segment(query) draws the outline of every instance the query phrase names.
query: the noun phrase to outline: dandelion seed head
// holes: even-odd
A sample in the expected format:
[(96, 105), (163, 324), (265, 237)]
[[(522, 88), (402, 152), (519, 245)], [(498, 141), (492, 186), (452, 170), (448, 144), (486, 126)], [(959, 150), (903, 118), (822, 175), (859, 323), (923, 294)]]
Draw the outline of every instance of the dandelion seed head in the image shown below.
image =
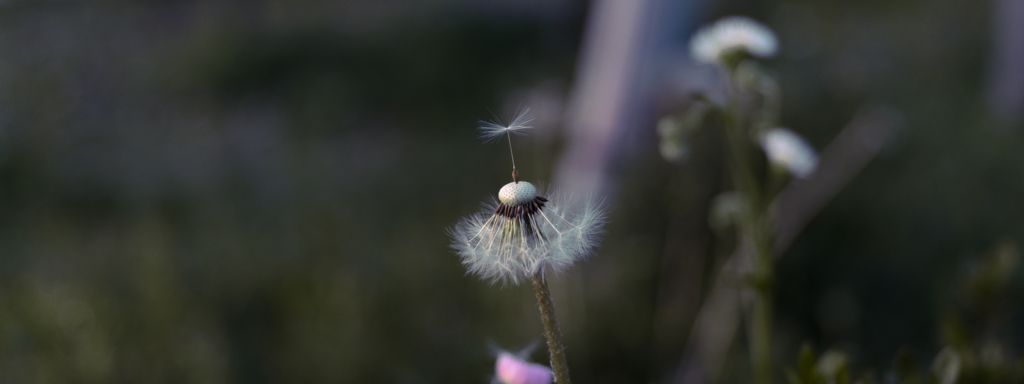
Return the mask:
[(590, 254), (599, 241), (605, 219), (604, 208), (592, 198), (561, 194), (553, 194), (550, 199), (540, 196), (532, 184), (521, 181), (503, 186), (498, 200), (491, 199), (484, 206), (482, 211), (463, 218), (448, 231), (452, 239), (451, 247), (457, 252), (468, 272), (490, 281), (516, 284), (531, 277), (546, 268), (556, 273), (562, 271)]
[(509, 124), (503, 124), (499, 121), (480, 121), (478, 129), (481, 131), (480, 136), (486, 142), (496, 141), (510, 134), (523, 134), (525, 130), (533, 128), (530, 124), (536, 119), (528, 107), (519, 110)]
[(778, 47), (778, 42), (776, 36), (768, 27), (750, 18), (738, 16), (724, 18), (711, 25), (701, 29), (690, 40), (691, 57), (700, 62), (712, 64), (723, 62), (723, 56), (742, 50), (756, 57), (770, 57), (776, 54)]
[(495, 366), (496, 379), (505, 384), (550, 384), (552, 381), (552, 375), (551, 371), (548, 367), (538, 364), (525, 361), (509, 353), (501, 353), (496, 361)]
[(818, 161), (816, 152), (801, 136), (785, 128), (774, 128), (762, 135), (760, 139), (761, 146), (764, 150), (769, 161), (788, 170), (792, 174), (800, 178), (808, 178), (816, 169)]

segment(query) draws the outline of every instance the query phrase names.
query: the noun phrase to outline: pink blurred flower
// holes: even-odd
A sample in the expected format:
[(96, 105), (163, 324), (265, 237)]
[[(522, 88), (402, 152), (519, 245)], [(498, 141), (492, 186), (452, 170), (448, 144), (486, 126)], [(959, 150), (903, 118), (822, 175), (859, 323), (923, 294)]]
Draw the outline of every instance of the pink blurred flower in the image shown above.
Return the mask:
[(518, 358), (511, 354), (502, 352), (497, 360), (495, 369), (497, 378), (501, 383), (508, 384), (550, 384), (552, 381), (552, 373), (548, 367), (538, 364), (527, 362)]

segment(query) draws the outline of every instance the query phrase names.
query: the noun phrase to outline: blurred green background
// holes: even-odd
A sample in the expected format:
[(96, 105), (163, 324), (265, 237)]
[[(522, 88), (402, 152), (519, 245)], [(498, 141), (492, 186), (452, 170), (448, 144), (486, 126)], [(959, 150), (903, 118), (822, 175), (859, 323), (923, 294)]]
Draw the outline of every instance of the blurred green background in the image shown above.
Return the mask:
[[(570, 136), (563, 133), (589, 24), (596, 5), (583, 1), (172, 1), (7, 1), (0, 4), (0, 383), (488, 383), (496, 346), (517, 351), (543, 338), (532, 288), (494, 286), (464, 273), (444, 231), (509, 180), (505, 144), (483, 144), (476, 136), (476, 121), (508, 116), (521, 104), (539, 111), (536, 133), (513, 140), (523, 179), (549, 182)], [(732, 240), (708, 229), (708, 201), (727, 188), (722, 141), (714, 132), (701, 133), (686, 164), (672, 164), (658, 157), (655, 121), (675, 109), (665, 72), (703, 73), (686, 59), (687, 39), (698, 26), (724, 15), (745, 14), (770, 25), (780, 35), (781, 55), (762, 64), (779, 78), (784, 97), (782, 122), (822, 149), (865, 103), (887, 104), (902, 114), (903, 123), (891, 143), (810, 224), (780, 261), (776, 328), (779, 368), (792, 365), (801, 342), (846, 350), (857, 369), (884, 369), (904, 345), (927, 364), (950, 337), (949, 319), (963, 318), (961, 334), (998, 341), (1009, 359), (1024, 345), (1019, 309), (1024, 291), (1016, 263), (1000, 264), (1006, 283), (976, 311), (966, 281), (996, 246), (1024, 241), (1024, 134), (1019, 105), (993, 115), (992, 87), (1004, 83), (995, 69), (997, 3), (954, 0), (844, 1), (662, 1), (644, 73), (635, 80), (653, 89), (623, 129), (607, 172), (615, 184), (607, 199), (610, 222), (602, 245), (590, 260), (551, 280), (573, 376), (578, 383), (674, 383), (698, 308)], [(749, 377), (742, 333), (731, 348), (724, 382), (745, 382)], [(534, 361), (547, 362), (544, 348), (536, 349)]]

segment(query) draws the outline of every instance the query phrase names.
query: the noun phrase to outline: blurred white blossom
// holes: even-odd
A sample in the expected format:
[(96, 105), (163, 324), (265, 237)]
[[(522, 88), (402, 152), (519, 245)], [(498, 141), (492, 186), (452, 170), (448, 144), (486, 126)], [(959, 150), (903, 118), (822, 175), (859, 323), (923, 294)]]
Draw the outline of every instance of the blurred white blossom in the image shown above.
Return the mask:
[(799, 135), (785, 128), (774, 128), (763, 134), (760, 138), (760, 143), (770, 162), (784, 168), (794, 175), (800, 178), (808, 178), (817, 168), (818, 159), (815, 150)]
[(776, 54), (778, 47), (778, 42), (776, 36), (768, 27), (749, 18), (740, 16), (734, 16), (721, 19), (712, 25), (701, 29), (690, 40), (691, 57), (700, 62), (713, 64), (722, 62), (723, 56), (741, 50), (758, 57), (770, 57)]

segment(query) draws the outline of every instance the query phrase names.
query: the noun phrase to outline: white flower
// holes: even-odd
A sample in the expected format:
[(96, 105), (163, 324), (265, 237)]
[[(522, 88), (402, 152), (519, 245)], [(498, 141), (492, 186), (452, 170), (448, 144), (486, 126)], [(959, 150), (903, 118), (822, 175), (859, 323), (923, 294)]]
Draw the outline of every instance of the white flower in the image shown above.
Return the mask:
[(743, 50), (754, 56), (761, 57), (770, 57), (775, 55), (778, 45), (776, 36), (768, 27), (749, 18), (740, 16), (734, 16), (721, 19), (712, 25), (701, 29), (690, 39), (690, 47), (691, 55), (696, 61), (713, 64), (721, 62), (723, 56), (738, 50)]
[(550, 384), (552, 380), (552, 375), (551, 371), (548, 367), (538, 364), (528, 362), (518, 358), (508, 353), (502, 352), (495, 363), (496, 378), (500, 383), (507, 384)]
[(486, 142), (490, 142), (500, 140), (501, 136), (507, 136), (510, 134), (523, 134), (520, 131), (532, 128), (531, 123), (535, 118), (528, 107), (518, 112), (509, 124), (503, 125), (498, 122), (479, 121), (481, 132), (480, 136)]
[(785, 128), (776, 128), (768, 131), (760, 137), (760, 143), (770, 161), (775, 164), (783, 167), (796, 176), (802, 178), (807, 178), (816, 170), (818, 160), (814, 149), (799, 135)]
[(517, 284), (522, 279), (528, 280), (535, 274), (547, 268), (556, 272), (563, 270), (589, 254), (597, 243), (602, 232), (605, 214), (601, 206), (589, 198), (577, 198), (567, 195), (554, 195), (550, 200), (537, 195), (537, 190), (531, 183), (520, 181), (506, 184), (499, 193), (500, 202), (492, 200), (485, 205), (483, 211), (463, 218), (448, 231), (452, 239), (451, 247), (456, 250), (468, 271), (493, 282), (499, 281)]

